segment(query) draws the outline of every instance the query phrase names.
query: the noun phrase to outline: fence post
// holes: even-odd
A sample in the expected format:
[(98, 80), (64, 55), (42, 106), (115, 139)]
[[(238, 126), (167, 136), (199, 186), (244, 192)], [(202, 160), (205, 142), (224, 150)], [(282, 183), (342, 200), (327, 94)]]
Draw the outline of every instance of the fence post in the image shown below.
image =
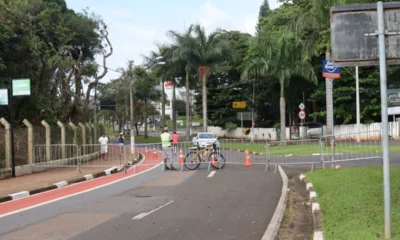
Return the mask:
[(59, 121), (57, 121), (57, 125), (60, 127), (61, 131), (61, 151), (62, 159), (66, 159), (66, 145), (65, 147), (66, 141), (66, 137), (65, 128), (64, 124)]
[(5, 130), (5, 168), (10, 168), (11, 166), (11, 134), (10, 125), (6, 119), (2, 118), (1, 117), (0, 121), (3, 126), (4, 126)]
[(27, 138), (28, 144), (28, 164), (32, 164), (33, 162), (33, 127), (31, 123), (26, 119), (24, 119), (23, 122), (26, 127), (27, 127), (28, 131), (28, 140)]
[(51, 129), (49, 124), (44, 120), (42, 120), (41, 123), (45, 128), (46, 132), (46, 161), (50, 161), (51, 159)]
[(71, 122), (69, 122), (70, 127), (72, 128), (74, 132), (73, 143), (75, 145), (77, 145), (77, 126)]
[(80, 122), (78, 124), (81, 129), (82, 133), (82, 146), (84, 146), (83, 149), (83, 155), (86, 155), (86, 129), (85, 125)]
[(98, 136), (97, 131), (97, 124), (96, 123), (92, 123), (93, 130), (94, 140), (95, 141), (97, 142), (98, 137), (97, 134)]

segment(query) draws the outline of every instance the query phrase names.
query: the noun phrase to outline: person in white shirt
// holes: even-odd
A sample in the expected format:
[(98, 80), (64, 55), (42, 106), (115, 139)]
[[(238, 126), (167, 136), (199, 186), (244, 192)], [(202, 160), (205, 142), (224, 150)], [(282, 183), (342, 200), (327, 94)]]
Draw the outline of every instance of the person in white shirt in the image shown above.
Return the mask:
[(100, 143), (101, 147), (100, 151), (102, 159), (105, 159), (105, 156), (108, 151), (107, 147), (108, 141), (109, 143), (108, 136), (107, 138), (104, 134), (99, 138), (98, 142)]

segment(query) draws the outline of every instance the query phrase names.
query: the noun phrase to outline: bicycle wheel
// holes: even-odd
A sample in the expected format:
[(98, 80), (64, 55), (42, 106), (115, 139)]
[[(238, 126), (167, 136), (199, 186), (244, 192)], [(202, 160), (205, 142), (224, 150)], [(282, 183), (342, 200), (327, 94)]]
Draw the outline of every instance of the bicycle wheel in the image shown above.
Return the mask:
[(196, 170), (200, 165), (201, 159), (200, 155), (195, 152), (189, 152), (186, 156), (184, 162), (185, 160), (185, 167), (190, 170)]
[(213, 156), (214, 158), (214, 162), (215, 160), (216, 164), (212, 164), (211, 162), (211, 165), (216, 169), (223, 169), (223, 168), (225, 165), (225, 159), (223, 155), (219, 152), (211, 152), (208, 157), (208, 161), (210, 162)]

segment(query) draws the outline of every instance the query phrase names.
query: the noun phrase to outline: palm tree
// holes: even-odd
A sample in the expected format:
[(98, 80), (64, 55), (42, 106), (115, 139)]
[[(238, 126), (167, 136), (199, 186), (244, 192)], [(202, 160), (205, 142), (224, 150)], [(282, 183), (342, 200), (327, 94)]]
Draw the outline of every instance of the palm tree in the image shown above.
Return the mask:
[(204, 28), (200, 24), (192, 26), (194, 33), (196, 44), (193, 45), (193, 48), (188, 50), (191, 62), (197, 67), (198, 71), (198, 75), (200, 80), (202, 84), (202, 94), (203, 116), (203, 125), (204, 131), (207, 131), (207, 83), (208, 77), (212, 70), (216, 65), (225, 61), (229, 59), (233, 58), (233, 54), (230, 48), (229, 42), (223, 38), (219, 37), (222, 32), (218, 30), (213, 32), (207, 36)]
[(196, 42), (195, 38), (193, 38), (192, 34), (193, 30), (193, 26), (190, 26), (184, 33), (180, 33), (172, 30), (167, 33), (172, 38), (174, 46), (173, 51), (174, 49), (173, 56), (174, 62), (179, 62), (183, 63), (185, 71), (185, 75), (186, 103), (186, 140), (190, 140), (190, 73), (193, 67), (193, 61), (191, 58), (191, 52), (194, 47), (195, 49)]
[(292, 77), (298, 76), (312, 82), (317, 83), (317, 79), (311, 64), (307, 60), (302, 57), (301, 46), (289, 33), (288, 35), (284, 35), (279, 39), (274, 39), (273, 36), (260, 38), (256, 46), (259, 51), (257, 56), (249, 60), (243, 73), (242, 78), (246, 79), (252, 76), (262, 76), (278, 80), (280, 85), (280, 117), (281, 139), (282, 142), (286, 141), (286, 112), (285, 89), (289, 84)]

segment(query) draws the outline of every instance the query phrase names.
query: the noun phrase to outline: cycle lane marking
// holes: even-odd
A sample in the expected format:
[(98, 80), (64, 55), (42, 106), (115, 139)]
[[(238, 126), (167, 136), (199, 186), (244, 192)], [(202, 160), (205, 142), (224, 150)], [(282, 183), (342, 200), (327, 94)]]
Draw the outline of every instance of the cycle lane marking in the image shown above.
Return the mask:
[(132, 218), (132, 220), (139, 220), (159, 210), (165, 207), (174, 202), (174, 200), (171, 200), (171, 201), (152, 210), (148, 212), (144, 212), (139, 214)]

